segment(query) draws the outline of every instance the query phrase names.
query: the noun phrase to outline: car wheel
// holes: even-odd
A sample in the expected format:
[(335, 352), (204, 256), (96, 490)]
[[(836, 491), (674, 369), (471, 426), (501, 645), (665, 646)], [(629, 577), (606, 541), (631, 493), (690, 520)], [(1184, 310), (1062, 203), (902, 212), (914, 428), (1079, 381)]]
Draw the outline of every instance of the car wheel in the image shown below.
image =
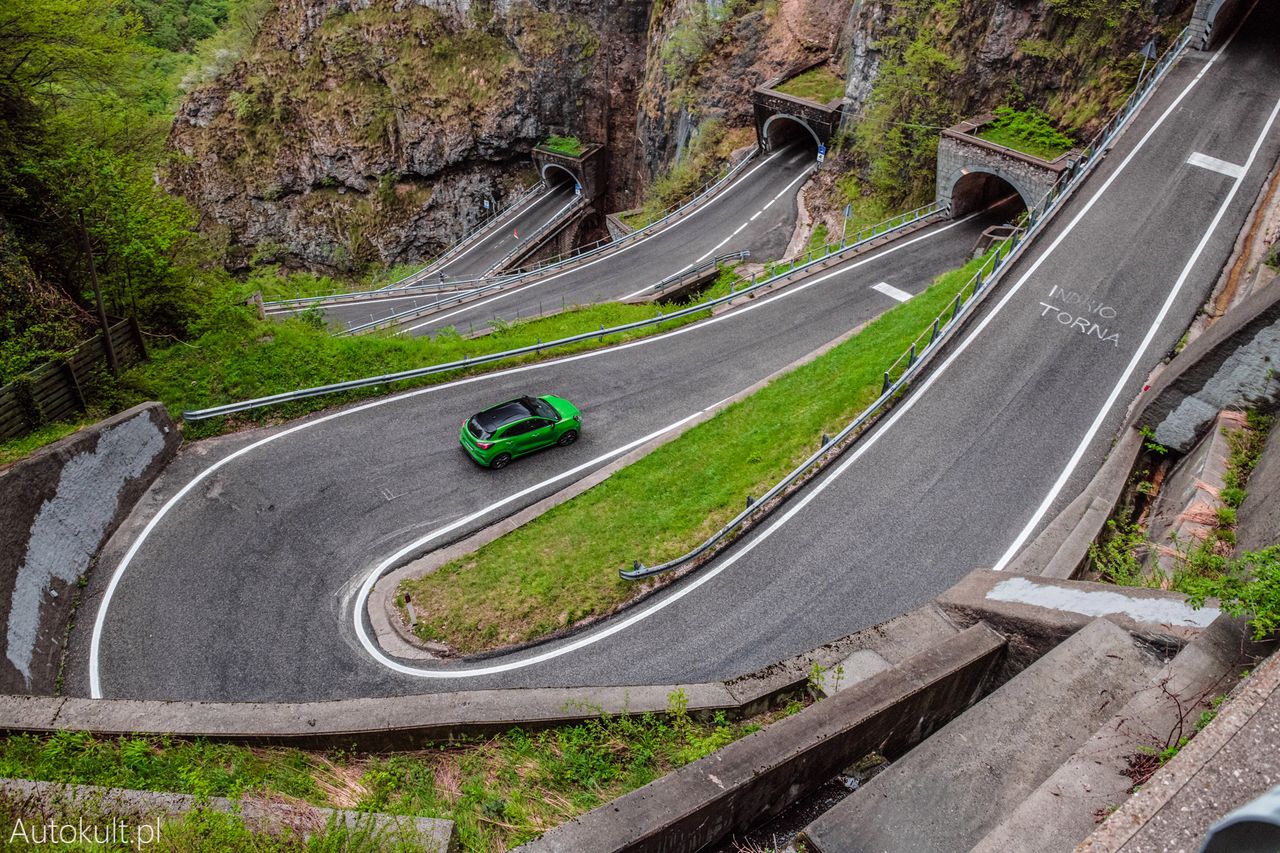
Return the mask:
[(490, 467), (495, 470), (504, 468), (511, 460), (511, 455), (507, 453), (502, 453), (492, 459), (490, 463)]
[(557, 446), (566, 447), (574, 443), (577, 439), (579, 434), (576, 430), (568, 430), (560, 436), (557, 442)]

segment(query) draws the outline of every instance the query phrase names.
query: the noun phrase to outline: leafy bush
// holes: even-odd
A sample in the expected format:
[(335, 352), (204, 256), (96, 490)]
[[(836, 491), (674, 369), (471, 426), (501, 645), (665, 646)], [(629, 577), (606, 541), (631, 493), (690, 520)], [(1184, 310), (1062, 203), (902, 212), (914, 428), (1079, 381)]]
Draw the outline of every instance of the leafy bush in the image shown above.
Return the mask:
[(1223, 610), (1231, 615), (1248, 617), (1256, 639), (1261, 640), (1280, 629), (1280, 544), (1254, 552), (1247, 552), (1235, 559), (1226, 559), (1210, 554), (1201, 554), (1194, 560), (1202, 564), (1195, 572), (1186, 571), (1175, 581), (1175, 587), (1186, 593), (1193, 607), (1201, 607), (1210, 596), (1219, 599)]

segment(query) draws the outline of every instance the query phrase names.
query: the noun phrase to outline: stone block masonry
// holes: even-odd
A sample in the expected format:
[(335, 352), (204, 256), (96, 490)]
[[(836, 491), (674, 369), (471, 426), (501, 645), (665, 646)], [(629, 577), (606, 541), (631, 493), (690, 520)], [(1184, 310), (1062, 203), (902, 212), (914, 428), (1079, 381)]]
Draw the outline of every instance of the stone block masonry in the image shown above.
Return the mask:
[(0, 611), (4, 614), (5, 654), (0, 663), (0, 690), (7, 693), (52, 694), (55, 686), (67, 624), (71, 616), (77, 579), (89, 570), (100, 548), (175, 453), (182, 438), (160, 403), (146, 403), (81, 430), (41, 450), (0, 473)]

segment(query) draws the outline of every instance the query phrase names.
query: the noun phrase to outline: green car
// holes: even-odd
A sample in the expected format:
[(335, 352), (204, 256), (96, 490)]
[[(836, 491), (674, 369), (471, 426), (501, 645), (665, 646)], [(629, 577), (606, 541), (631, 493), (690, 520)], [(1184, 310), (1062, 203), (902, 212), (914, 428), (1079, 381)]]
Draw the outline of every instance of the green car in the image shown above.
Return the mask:
[(577, 440), (581, 426), (580, 411), (565, 399), (550, 395), (538, 397), (523, 397), (496, 405), (465, 420), (460, 433), (460, 443), (469, 456), (479, 464), (495, 469), (502, 469), (514, 458), (552, 445), (569, 446)]

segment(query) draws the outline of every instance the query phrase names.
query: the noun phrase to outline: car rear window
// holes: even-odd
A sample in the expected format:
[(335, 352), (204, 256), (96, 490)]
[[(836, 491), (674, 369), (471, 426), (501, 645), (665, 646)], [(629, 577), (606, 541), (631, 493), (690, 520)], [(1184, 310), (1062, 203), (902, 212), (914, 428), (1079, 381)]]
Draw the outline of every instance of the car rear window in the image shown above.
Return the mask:
[(478, 427), (482, 434), (478, 435), (473, 431), (473, 435), (482, 438), (492, 434), (506, 424), (529, 417), (530, 413), (525, 405), (520, 401), (511, 401), (479, 413), (472, 418), (470, 426)]

